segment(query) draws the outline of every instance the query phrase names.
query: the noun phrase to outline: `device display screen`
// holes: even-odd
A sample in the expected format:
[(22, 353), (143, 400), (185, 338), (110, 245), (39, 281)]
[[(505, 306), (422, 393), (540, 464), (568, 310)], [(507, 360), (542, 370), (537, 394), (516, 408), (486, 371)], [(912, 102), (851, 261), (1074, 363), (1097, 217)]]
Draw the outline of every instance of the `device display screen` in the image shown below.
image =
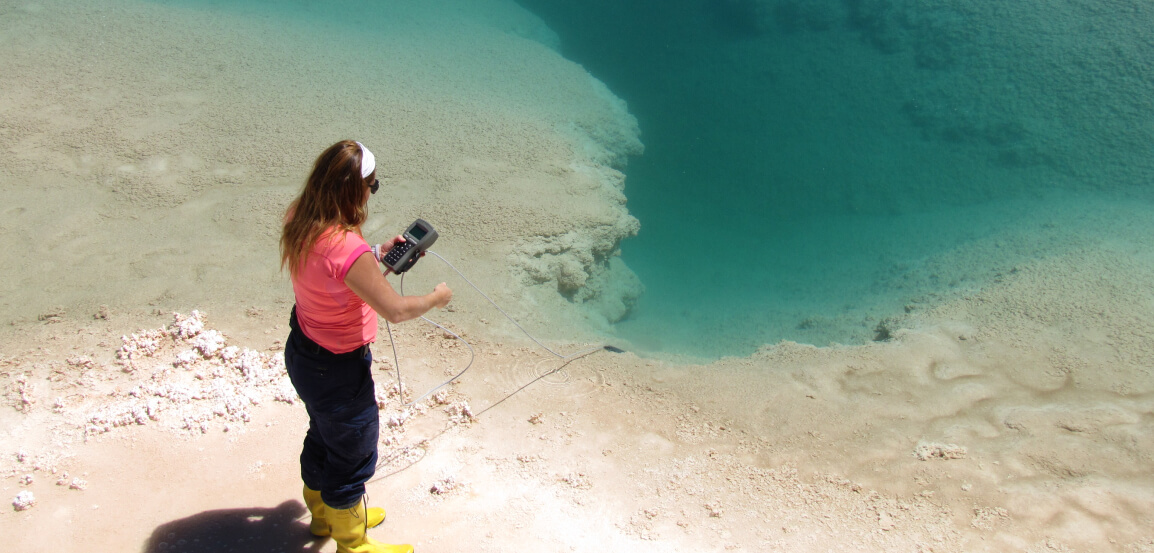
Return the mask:
[(414, 225), (409, 232), (410, 235), (418, 241), (419, 241), (425, 237), (428, 231), (419, 225)]

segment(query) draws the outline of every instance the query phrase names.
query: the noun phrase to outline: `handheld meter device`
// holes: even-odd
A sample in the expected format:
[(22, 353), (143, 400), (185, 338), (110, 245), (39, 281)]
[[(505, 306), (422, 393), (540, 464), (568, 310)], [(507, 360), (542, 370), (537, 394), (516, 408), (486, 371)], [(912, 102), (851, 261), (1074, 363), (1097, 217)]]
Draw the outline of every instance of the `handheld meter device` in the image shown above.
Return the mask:
[(394, 272), (399, 274), (411, 269), (424, 251), (431, 247), (438, 237), (437, 231), (428, 223), (422, 219), (418, 218), (404, 231), (403, 236), (406, 241), (395, 244), (381, 261)]

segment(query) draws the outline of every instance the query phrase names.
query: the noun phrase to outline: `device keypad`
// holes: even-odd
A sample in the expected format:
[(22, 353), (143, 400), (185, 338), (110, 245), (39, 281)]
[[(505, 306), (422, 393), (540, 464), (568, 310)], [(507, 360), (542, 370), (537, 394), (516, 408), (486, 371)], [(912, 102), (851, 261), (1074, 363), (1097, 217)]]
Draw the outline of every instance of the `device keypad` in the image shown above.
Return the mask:
[(396, 245), (386, 254), (384, 261), (386, 264), (391, 265), (395, 264), (401, 260), (404, 256), (414, 245), (410, 242), (407, 241)]

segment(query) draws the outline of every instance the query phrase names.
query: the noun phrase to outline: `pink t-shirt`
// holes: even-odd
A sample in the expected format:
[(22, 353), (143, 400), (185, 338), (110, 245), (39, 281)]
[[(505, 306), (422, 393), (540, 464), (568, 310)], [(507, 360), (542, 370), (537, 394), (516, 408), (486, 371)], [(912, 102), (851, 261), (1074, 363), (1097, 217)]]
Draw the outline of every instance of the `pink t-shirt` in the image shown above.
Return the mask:
[(354, 232), (345, 232), (334, 228), (325, 232), (319, 239), (292, 280), (296, 301), (297, 318), (303, 334), (332, 353), (344, 353), (352, 351), (367, 343), (375, 341), (377, 328), (376, 312), (344, 284), (345, 276), (358, 257), (371, 250), (363, 237)]

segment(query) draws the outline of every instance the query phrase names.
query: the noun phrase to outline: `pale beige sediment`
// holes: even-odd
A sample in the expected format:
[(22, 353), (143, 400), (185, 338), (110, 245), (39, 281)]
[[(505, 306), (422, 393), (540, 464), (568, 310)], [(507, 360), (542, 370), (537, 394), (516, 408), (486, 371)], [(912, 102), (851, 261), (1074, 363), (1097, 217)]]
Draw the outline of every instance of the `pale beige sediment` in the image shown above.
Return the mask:
[[(569, 312), (571, 304), (616, 294), (610, 305), (639, 292), (603, 286), (605, 292), (562, 298), (569, 279), (604, 282), (607, 270), (632, 275), (614, 259), (620, 240), (636, 232), (637, 223), (624, 206), (622, 169), (627, 155), (641, 152), (636, 121), (602, 84), (549, 47), (557, 40), (542, 23), (510, 2), (470, 3), (466, 10), (451, 3), (377, 3), (362, 20), (319, 12), (307, 24), (271, 10), (260, 16), (144, 2), (111, 2), (51, 2), (11, 8), (1, 27), (5, 52), (0, 73), (3, 163), (3, 247), (9, 258), (27, 262), (3, 264), (4, 320), (29, 319), (60, 306), (77, 318), (103, 304), (126, 309), (152, 303), (170, 310), (242, 305), (283, 308), (287, 279), (278, 270), (277, 241), (280, 218), (320, 149), (341, 138), (357, 138), (376, 151), (385, 189), (370, 204), (367, 238), (382, 241), (420, 215), (441, 229), (438, 248), (505, 303), (524, 314)], [(505, 285), (525, 279), (541, 292), (528, 296)], [(541, 249), (561, 239), (565, 251)], [(462, 296), (457, 307), (468, 308), (475, 299)], [(572, 232), (595, 239), (566, 239)]]
[[(390, 510), (379, 538), (416, 542), (422, 550), (481, 549), (652, 551), (726, 550), (791, 551), (1148, 551), (1154, 544), (1149, 528), (1154, 508), (1152, 402), (1149, 291), (1140, 285), (1154, 275), (1150, 259), (1135, 262), (1126, 243), (1031, 263), (971, 296), (939, 305), (896, 326), (892, 342), (825, 348), (785, 343), (707, 365), (677, 365), (624, 354), (595, 353), (520, 389), (562, 364), (526, 341), (478, 332), (469, 337), (479, 356), (462, 381), (418, 411), (406, 413), (389, 391), (395, 369), (387, 346), (374, 348), (382, 402), (382, 465), (369, 493)], [(94, 431), (91, 417), (140, 399), (133, 391), (223, 370), (225, 382), (243, 381), (243, 371), (216, 346), (241, 346), (275, 354), (283, 334), (256, 319), (248, 340), (206, 341), (216, 357), (179, 363), (179, 352), (197, 347), (197, 338), (169, 338), (153, 355), (140, 355), (129, 374), (114, 357), (122, 346), (116, 321), (22, 324), (2, 363), (13, 384), (5, 397), (13, 407), (31, 399), (27, 412), (4, 408), (4, 492), (34, 491), (38, 503), (29, 510), (0, 512), (0, 527), (30, 530), (14, 533), (16, 546), (35, 548), (39, 533), (52, 531), (67, 541), (120, 551), (167, 539), (246, 539), (271, 549), (308, 541), (297, 496), (296, 455), (304, 420), (299, 407), (276, 400), (276, 382), (253, 383), (252, 393), (267, 400), (213, 417), (211, 406), (228, 395), (163, 406), (156, 418)], [(419, 324), (395, 328), (410, 398), (462, 368), (469, 355), (460, 343)], [(211, 531), (212, 526), (248, 517), (266, 521), (235, 535)], [(181, 418), (206, 407), (209, 415), (187, 428)], [(82, 491), (66, 486), (76, 476), (88, 484)], [(550, 343), (566, 353), (580, 346)]]

